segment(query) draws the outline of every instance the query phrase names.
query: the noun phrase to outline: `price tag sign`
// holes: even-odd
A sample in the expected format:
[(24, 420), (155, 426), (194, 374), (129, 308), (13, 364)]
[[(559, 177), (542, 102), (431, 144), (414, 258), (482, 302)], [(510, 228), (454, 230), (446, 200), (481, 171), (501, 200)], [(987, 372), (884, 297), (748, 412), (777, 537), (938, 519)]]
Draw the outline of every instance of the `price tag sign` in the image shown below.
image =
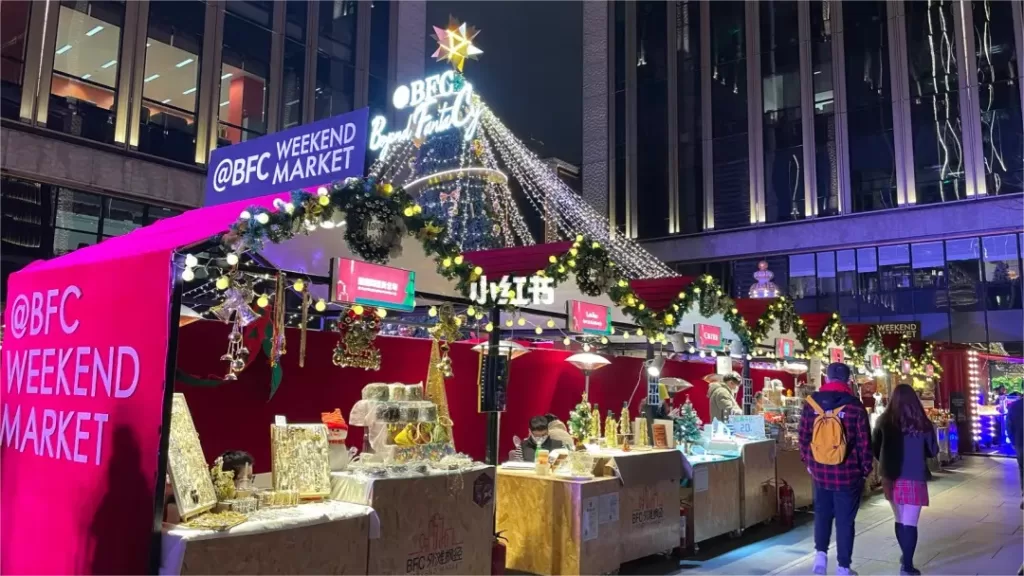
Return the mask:
[(734, 435), (740, 436), (753, 439), (766, 439), (764, 419), (763, 415), (733, 415), (729, 417), (728, 424)]

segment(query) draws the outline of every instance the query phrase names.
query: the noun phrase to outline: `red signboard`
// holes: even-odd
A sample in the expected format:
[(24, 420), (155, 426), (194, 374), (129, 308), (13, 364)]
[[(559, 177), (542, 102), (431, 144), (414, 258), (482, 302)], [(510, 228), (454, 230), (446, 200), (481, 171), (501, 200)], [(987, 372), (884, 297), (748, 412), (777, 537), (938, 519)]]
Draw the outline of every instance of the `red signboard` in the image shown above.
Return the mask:
[(934, 376), (934, 368), (933, 364), (929, 363), (925, 365), (925, 372), (928, 377), (930, 377)]
[(902, 373), (907, 374), (911, 373), (911, 364), (909, 360), (903, 360), (901, 363)]
[(796, 348), (795, 341), (791, 339), (781, 338), (776, 339), (776, 356), (780, 358), (791, 358), (795, 356), (796, 352)]
[(877, 354), (871, 354), (870, 357), (870, 365), (873, 370), (881, 369), (882, 363), (881, 356)]
[(10, 276), (6, 306), (0, 398), (3, 426), (0, 435), (0, 525), (6, 528), (0, 541), (0, 574), (87, 574), (146, 573), (156, 486), (163, 490), (164, 479), (157, 480), (158, 457), (166, 387), (174, 387), (166, 378), (172, 269), (169, 253), (150, 252), (117, 260), (115, 265), (92, 264), (53, 266), (33, 272), (32, 267)]
[(720, 349), (722, 346), (721, 329), (716, 326), (705, 324), (695, 324), (694, 332), (696, 345), (699, 348)]
[(610, 335), (612, 330), (611, 311), (609, 307), (581, 301), (569, 300), (567, 304), (568, 310), (568, 330), (573, 333), (581, 334)]
[(830, 361), (833, 363), (844, 363), (844, 350), (841, 348), (834, 348), (829, 349), (830, 355)]
[(339, 303), (358, 304), (400, 311), (412, 311), (415, 307), (415, 272), (350, 259), (338, 258), (331, 261), (331, 287), (330, 301)]

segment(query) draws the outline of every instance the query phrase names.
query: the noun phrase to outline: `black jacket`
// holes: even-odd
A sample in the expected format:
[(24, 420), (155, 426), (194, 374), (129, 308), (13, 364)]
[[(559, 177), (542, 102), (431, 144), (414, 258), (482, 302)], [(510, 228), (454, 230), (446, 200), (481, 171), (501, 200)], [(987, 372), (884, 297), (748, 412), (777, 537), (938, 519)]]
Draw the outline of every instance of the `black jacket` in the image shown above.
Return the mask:
[(926, 481), (928, 477), (927, 459), (936, 456), (938, 452), (937, 440), (934, 429), (924, 433), (906, 434), (896, 427), (879, 420), (872, 435), (872, 450), (875, 458), (879, 459), (882, 478), (890, 480), (900, 479), (918, 481)]
[(561, 448), (563, 447), (562, 443), (549, 437), (546, 440), (542, 445), (538, 446), (532, 436), (523, 441), (521, 445), (523, 454), (523, 461), (527, 462), (531, 462), (535, 461), (535, 454), (538, 449), (542, 449), (550, 451)]
[(1008, 405), (1007, 412), (1007, 422), (1013, 446), (1019, 455), (1024, 449), (1024, 398), (1018, 398)]

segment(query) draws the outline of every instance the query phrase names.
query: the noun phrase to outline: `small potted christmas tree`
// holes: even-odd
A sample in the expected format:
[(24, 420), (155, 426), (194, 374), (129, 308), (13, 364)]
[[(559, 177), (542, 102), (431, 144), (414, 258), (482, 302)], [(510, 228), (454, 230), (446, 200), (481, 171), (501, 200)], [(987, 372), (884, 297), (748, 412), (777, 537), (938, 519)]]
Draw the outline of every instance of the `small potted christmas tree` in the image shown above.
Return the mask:
[(687, 395), (685, 402), (680, 411), (680, 416), (674, 419), (674, 435), (677, 443), (682, 443), (684, 447), (684, 454), (690, 455), (692, 444), (700, 441), (702, 436), (701, 429), (702, 423)]
[(592, 431), (592, 410), (585, 393), (581, 401), (570, 414), (568, 424), (569, 432), (574, 439), (577, 447), (582, 447), (589, 438)]

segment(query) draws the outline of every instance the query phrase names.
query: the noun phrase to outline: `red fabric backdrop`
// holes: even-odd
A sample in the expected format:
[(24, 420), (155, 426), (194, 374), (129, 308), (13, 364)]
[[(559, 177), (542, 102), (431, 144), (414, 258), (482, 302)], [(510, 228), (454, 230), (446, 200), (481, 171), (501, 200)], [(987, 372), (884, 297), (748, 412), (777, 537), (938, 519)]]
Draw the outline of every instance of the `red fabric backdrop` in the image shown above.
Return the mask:
[[(288, 330), (288, 350), (283, 363), (284, 378), (275, 396), (269, 400), (270, 368), (262, 352), (236, 380), (212, 388), (177, 383), (176, 389), (185, 394), (208, 460), (229, 449), (245, 449), (254, 455), (257, 473), (270, 470), (269, 428), (275, 415), (284, 415), (293, 422), (318, 422), (322, 412), (340, 408), (347, 419), (365, 384), (373, 382), (417, 382), (425, 380), (431, 347), (429, 340), (378, 336), (375, 342), (384, 359), (378, 372), (333, 366), (331, 356), (337, 334), (309, 331), (304, 368), (298, 366), (299, 330)], [(559, 350), (535, 350), (512, 361), (507, 410), (502, 414), (499, 457), (503, 461), (512, 447), (512, 434), (526, 437), (530, 417), (552, 412), (564, 419), (580, 399), (584, 386), (583, 374), (564, 360), (571, 352)], [(446, 383), (457, 449), (479, 460), (484, 458), (486, 439), (486, 416), (477, 412), (478, 355), (469, 343), (455, 343), (451, 351), (455, 376)], [(182, 328), (178, 358), (179, 368), (190, 375), (219, 380), (227, 364), (218, 360), (226, 347), (228, 326), (204, 320)], [(611, 408), (617, 417), (641, 376), (642, 358), (613, 357), (610, 365), (591, 375), (591, 401), (599, 405), (603, 415)], [(667, 361), (662, 375), (684, 378), (695, 386), (675, 397), (678, 404), (688, 395), (702, 419), (708, 421), (707, 385), (702, 378), (714, 371), (714, 362), (706, 363)], [(765, 376), (780, 378), (790, 388), (794, 378), (782, 372), (753, 370), (754, 391), (760, 390)], [(362, 447), (362, 429), (354, 427), (349, 432), (348, 446)], [(645, 378), (631, 400), (633, 415), (645, 393)]]

